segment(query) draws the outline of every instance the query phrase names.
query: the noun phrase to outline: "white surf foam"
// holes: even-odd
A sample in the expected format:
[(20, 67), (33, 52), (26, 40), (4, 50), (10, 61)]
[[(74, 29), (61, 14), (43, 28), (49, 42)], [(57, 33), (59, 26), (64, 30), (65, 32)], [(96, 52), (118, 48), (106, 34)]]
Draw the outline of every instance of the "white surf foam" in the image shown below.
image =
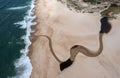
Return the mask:
[(31, 74), (32, 70), (32, 66), (29, 58), (27, 55), (28, 55), (29, 49), (28, 48), (31, 44), (29, 37), (31, 32), (32, 32), (31, 27), (32, 26), (36, 24), (36, 22), (32, 22), (36, 17), (32, 15), (34, 15), (34, 11), (33, 10), (35, 6), (34, 3), (35, 5), (35, 0), (32, 0), (31, 2), (31, 6), (29, 10), (27, 12), (25, 18), (24, 16), (24, 20), (13, 24), (18, 24), (22, 26), (20, 27), (26, 29), (26, 35), (25, 35), (21, 38), (24, 39), (25, 44), (26, 44), (25, 48), (20, 51), (22, 54), (22, 56), (18, 59), (15, 61), (15, 64), (17, 75), (14, 77), (11, 78), (29, 78)]
[(36, 25), (37, 23), (36, 22), (32, 22), (34, 18), (35, 20), (36, 16), (28, 17), (30, 16), (25, 16), (23, 21), (20, 21), (13, 24), (17, 25), (21, 25), (21, 27), (19, 27), (25, 29), (28, 25), (28, 24), (32, 25)]
[(18, 7), (13, 7), (6, 9), (9, 10), (19, 10), (27, 8), (29, 6), (20, 6)]

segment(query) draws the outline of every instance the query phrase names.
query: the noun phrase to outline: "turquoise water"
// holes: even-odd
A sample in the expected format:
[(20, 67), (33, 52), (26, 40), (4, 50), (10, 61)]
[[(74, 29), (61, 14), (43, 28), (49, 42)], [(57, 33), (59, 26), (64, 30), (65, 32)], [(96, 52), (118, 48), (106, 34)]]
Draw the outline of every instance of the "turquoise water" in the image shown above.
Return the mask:
[[(24, 54), (22, 52), (21, 54), (21, 49), (28, 48), (26, 47), (25, 38), (23, 38), (24, 35), (25, 37), (27, 33), (26, 30), (27, 32), (27, 27), (21, 27), (25, 24), (28, 24), (26, 23), (22, 23), (22, 24), (19, 22), (25, 20), (25, 16), (27, 15), (28, 9), (29, 11), (31, 4), (30, 6), (31, 0), (0, 0), (0, 78), (3, 78), (14, 77), (19, 74), (20, 74), (25, 70), (27, 69), (23, 68), (22, 66), (20, 70), (20, 67), (16, 68), (15, 63), (16, 62), (17, 64), (17, 60)], [(30, 21), (32, 20), (28, 20), (26, 22)]]

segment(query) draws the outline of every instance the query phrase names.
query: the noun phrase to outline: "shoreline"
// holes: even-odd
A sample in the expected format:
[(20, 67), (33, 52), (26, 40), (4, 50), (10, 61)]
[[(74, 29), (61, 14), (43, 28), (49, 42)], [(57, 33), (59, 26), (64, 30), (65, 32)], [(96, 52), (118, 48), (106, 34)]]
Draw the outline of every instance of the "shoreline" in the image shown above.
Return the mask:
[[(32, 57), (31, 57), (34, 51), (33, 48), (34, 50), (34, 44), (36, 41), (37, 39), (38, 41), (38, 35), (35, 34), (40, 30), (38, 29), (39, 23), (39, 15), (37, 13), (38, 6), (39, 0), (36, 0), (35, 3), (36, 3), (34, 8), (35, 10), (34, 14), (35, 12), (34, 16), (35, 14), (36, 18), (34, 21), (37, 22), (37, 25), (31, 27), (31, 29), (35, 31), (36, 32), (31, 33), (31, 36), (29, 37), (32, 44), (29, 46), (29, 52), (28, 57), (29, 55), (30, 60), (32, 60)], [(31, 72), (30, 78), (34, 78), (35, 77), (34, 72), (32, 69), (32, 73)], [(31, 63), (33, 67), (34, 70), (34, 67), (32, 63)], [(31, 74), (33, 73), (33, 75)], [(38, 78), (40, 78), (39, 76)], [(44, 78), (43, 76), (42, 78)], [(51, 78), (52, 78), (52, 77), (51, 76)]]
[[(34, 0), (30, 1), (28, 10), (26, 11), (26, 15), (24, 16), (22, 21), (19, 21), (13, 24), (17, 24), (21, 26), (20, 28), (22, 29), (26, 29), (25, 34), (20, 38), (23, 40), (24, 40), (25, 47), (20, 50), (21, 55), (19, 59), (16, 59), (14, 63), (16, 70), (16, 75), (12, 78), (18, 78), (19, 76), (19, 78), (23, 77), (26, 78), (30, 77), (32, 71), (32, 67), (29, 56), (28, 57), (29, 53), (29, 46), (31, 45), (30, 36), (33, 31), (32, 31), (31, 27), (35, 25), (36, 25), (35, 19), (36, 19), (35, 15), (34, 14)], [(23, 69), (24, 66), (24, 70), (20, 70)]]
[(35, 34), (37, 31), (38, 21), (37, 23), (38, 18), (36, 13), (36, 9), (37, 5), (36, 7), (37, 3), (38, 0), (35, 0), (35, 5), (34, 3), (35, 7), (33, 8), (34, 10), (34, 16), (36, 16), (36, 18), (31, 22), (36, 22), (36, 25), (31, 26), (31, 30), (35, 32), (30, 33), (30, 37), (29, 38), (31, 42), (31, 46), (30, 44), (29, 49), (28, 55), (31, 60), (31, 57), (30, 57), (33, 51), (32, 49), (33, 45), (33, 44), (36, 40)]

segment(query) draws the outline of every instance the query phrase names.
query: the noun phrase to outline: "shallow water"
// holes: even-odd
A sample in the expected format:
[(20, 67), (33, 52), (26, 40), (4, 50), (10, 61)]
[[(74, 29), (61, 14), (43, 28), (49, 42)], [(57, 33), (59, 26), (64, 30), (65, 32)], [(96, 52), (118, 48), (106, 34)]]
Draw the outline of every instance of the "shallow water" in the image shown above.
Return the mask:
[(100, 21), (101, 23), (101, 28), (100, 33), (108, 33), (111, 29), (111, 25), (108, 21), (109, 18), (107, 17), (103, 17), (103, 19), (102, 17)]

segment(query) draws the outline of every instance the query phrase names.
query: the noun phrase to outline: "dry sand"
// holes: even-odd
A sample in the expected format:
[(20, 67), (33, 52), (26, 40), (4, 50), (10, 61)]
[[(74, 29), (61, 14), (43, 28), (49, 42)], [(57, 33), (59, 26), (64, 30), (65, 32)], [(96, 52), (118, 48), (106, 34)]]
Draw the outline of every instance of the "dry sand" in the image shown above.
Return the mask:
[(88, 57), (80, 53), (77, 56), (73, 65), (61, 72), (59, 67), (59, 63), (54, 57), (51, 53), (48, 43), (48, 39), (44, 37), (36, 37), (34, 36), (45, 35), (49, 36), (52, 40), (53, 48), (55, 52), (55, 53), (61, 61), (63, 61), (67, 60), (70, 56), (70, 49), (73, 45), (77, 44), (82, 45), (92, 50), (97, 50), (99, 46), (98, 33), (99, 35), (100, 25), (100, 20), (101, 18), (99, 14), (94, 14), (84, 13), (84, 14), (69, 10), (66, 6), (55, 0), (37, 0), (36, 9), (37, 20), (38, 24), (36, 28), (37, 31), (31, 36), (33, 44), (30, 47), (30, 54), (29, 54), (33, 68), (32, 75), (31, 73), (31, 78), (120, 78), (120, 35), (119, 37), (120, 31), (120, 17), (115, 20), (109, 20), (112, 25), (112, 29), (108, 34), (104, 34), (103, 37), (103, 44), (104, 48), (102, 53), (97, 57)]

